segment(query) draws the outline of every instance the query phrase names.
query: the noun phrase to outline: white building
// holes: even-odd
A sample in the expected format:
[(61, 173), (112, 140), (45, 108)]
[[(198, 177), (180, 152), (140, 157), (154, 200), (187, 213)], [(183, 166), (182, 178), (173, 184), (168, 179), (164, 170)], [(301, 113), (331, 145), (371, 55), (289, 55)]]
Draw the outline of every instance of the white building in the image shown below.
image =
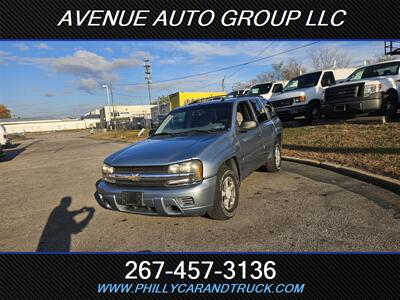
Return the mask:
[(126, 106), (118, 105), (112, 106), (105, 106), (100, 109), (100, 118), (103, 126), (110, 123), (110, 121), (114, 121), (114, 118), (118, 122), (119, 120), (128, 119), (132, 120), (134, 118), (138, 118), (151, 119), (151, 108), (156, 105), (130, 105)]
[(83, 119), (85, 120), (77, 119), (67, 119), (59, 120), (55, 119), (49, 120), (8, 120), (0, 123), (6, 127), (7, 133), (11, 134), (15, 134), (29, 132), (48, 132), (55, 131), (72, 130), (76, 130), (94, 128), (100, 123), (100, 119), (91, 118), (93, 119)]

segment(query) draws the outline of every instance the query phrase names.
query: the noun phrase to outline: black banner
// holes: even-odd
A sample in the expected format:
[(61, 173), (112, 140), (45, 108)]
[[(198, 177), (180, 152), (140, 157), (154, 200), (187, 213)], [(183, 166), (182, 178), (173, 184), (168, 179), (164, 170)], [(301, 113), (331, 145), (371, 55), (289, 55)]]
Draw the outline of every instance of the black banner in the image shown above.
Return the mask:
[(170, 254), (156, 253), (80, 254), (0, 254), (1, 270), (1, 296), (5, 299), (37, 299), (74, 298), (79, 299), (107, 297), (121, 298), (125, 297), (142, 298), (162, 297), (172, 299), (182, 298), (225, 299), (237, 298), (241, 299), (266, 298), (332, 299), (398, 299), (400, 272), (400, 258), (398, 254), (336, 254), (306, 253), (302, 254), (256, 253), (249, 254), (237, 253), (193, 253), (189, 254), (177, 253)]
[(285, 1), (279, 0), (262, 1), (258, 0), (244, 1), (239, 0), (227, 1), (195, 1), (179, 0), (169, 1), (139, 0), (116, 0), (110, 1), (88, 0), (83, 1), (79, 0), (58, 1), (50, 0), (3, 0), (1, 4), (0, 31), (0, 38), (5, 39), (319, 39), (400, 39), (400, 26), (399, 17), (400, 5), (398, 0), (373, 1), (369, 0), (345, 0), (329, 1), (311, 0), (293, 0)]

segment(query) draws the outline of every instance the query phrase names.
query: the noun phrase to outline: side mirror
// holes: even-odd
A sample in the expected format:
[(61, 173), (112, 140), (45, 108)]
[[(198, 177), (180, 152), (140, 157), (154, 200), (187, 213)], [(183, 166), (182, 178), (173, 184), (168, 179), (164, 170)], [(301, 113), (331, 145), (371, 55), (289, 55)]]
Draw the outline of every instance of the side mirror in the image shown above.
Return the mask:
[(242, 123), (240, 127), (240, 131), (244, 131), (243, 132), (253, 129), (257, 127), (257, 123), (254, 121), (246, 121)]
[(154, 135), (154, 134), (156, 130), (156, 128), (151, 129), (149, 130), (149, 134), (147, 135), (151, 136)]

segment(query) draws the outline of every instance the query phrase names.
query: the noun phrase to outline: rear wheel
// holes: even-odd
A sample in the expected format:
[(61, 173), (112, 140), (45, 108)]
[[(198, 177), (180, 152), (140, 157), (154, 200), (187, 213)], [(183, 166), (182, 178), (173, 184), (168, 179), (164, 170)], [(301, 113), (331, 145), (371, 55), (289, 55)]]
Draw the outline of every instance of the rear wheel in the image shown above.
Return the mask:
[(217, 184), (215, 194), (214, 207), (207, 211), (207, 215), (212, 218), (218, 220), (225, 220), (229, 219), (233, 217), (237, 208), (239, 199), (239, 188), (238, 179), (236, 173), (230, 168), (224, 164), (220, 168), (218, 172), (217, 179)]
[(281, 168), (281, 145), (279, 142), (275, 142), (274, 147), (274, 149), (272, 157), (266, 162), (265, 166), (268, 172), (276, 172), (280, 170)]

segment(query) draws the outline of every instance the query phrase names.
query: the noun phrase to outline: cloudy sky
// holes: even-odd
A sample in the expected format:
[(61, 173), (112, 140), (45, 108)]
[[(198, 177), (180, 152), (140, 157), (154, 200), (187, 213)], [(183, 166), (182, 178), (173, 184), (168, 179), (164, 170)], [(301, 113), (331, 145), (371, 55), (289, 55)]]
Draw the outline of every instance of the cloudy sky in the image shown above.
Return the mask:
[[(270, 70), (270, 64), (294, 58), (306, 66), (308, 71), (312, 70), (309, 54), (312, 48), (331, 48), (346, 52), (353, 65), (358, 66), (366, 59), (383, 54), (383, 41), (365, 41), (361, 42), (349, 41), (334, 41), (320, 42), (311, 46), (282, 54), (279, 53), (311, 43), (307, 41), (230, 41), (218, 42), (170, 41), (166, 42), (150, 41), (0, 41), (0, 104), (6, 104), (15, 116), (24, 117), (53, 117), (80, 116), (86, 112), (106, 104), (107, 100), (105, 90), (101, 87), (105, 83), (113, 83), (114, 100), (115, 104), (148, 104), (147, 89), (144, 83), (143, 58), (150, 58), (152, 66), (152, 96), (166, 95), (179, 91), (208, 91), (221, 89), (221, 80), (225, 77), (225, 90), (231, 90), (232, 84), (239, 81), (245, 82), (255, 78), (257, 74)], [(212, 71), (251, 60), (268, 56), (272, 57), (245, 66), (216, 72), (204, 75), (171, 81), (166, 80)]]

